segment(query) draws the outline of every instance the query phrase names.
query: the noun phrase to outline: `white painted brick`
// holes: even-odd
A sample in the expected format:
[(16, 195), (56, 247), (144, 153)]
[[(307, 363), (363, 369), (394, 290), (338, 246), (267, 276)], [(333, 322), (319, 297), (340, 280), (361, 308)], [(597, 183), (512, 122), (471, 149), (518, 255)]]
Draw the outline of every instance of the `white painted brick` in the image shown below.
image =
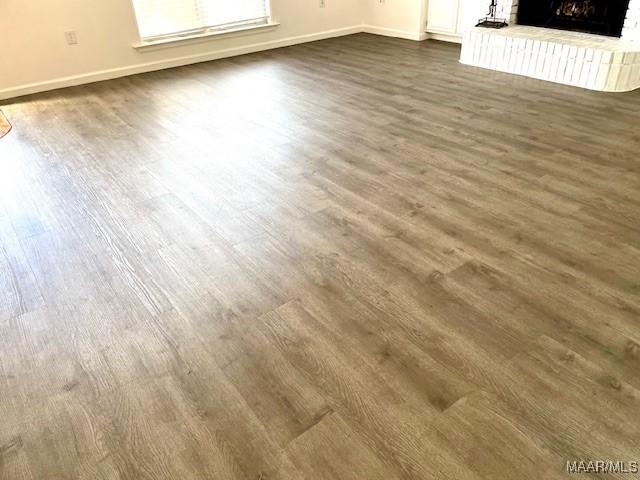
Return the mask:
[(618, 82), (621, 72), (622, 65), (618, 64), (613, 64), (613, 62), (610, 66), (609, 72), (603, 80), (604, 84), (604, 89), (608, 91), (618, 91)]
[(526, 39), (524, 47), (523, 61), (521, 71), (520, 69), (519, 74), (526, 75), (529, 71), (531, 67), (532, 60), (534, 52), (533, 47), (533, 39)]
[(564, 75), (561, 83), (573, 84), (574, 72), (579, 69), (576, 67), (577, 47), (573, 46), (569, 46), (568, 53)]
[(510, 16), (511, 27), (499, 30), (473, 29), (471, 34), (464, 35), (461, 62), (493, 69), (597, 90), (624, 91), (640, 88), (640, 0), (631, 0), (621, 39), (557, 30), (514, 25), (518, 0), (499, 0), (499, 15)]
[(579, 48), (581, 49), (576, 48), (576, 55), (574, 59), (574, 64), (570, 82), (573, 85), (579, 85), (581, 84), (580, 80), (584, 69), (587, 65), (585, 61), (585, 49)]
[(586, 48), (585, 51), (585, 57), (586, 61), (591, 62), (594, 60), (594, 49), (592, 48)]
[(616, 88), (624, 89), (624, 86), (630, 83), (631, 77), (632, 66), (624, 64), (620, 68), (620, 74), (618, 80), (616, 84)]
[(561, 58), (561, 45), (555, 44), (554, 42), (553, 47), (553, 54), (551, 62), (550, 70), (548, 75), (546, 78), (549, 80), (555, 81), (557, 77)]
[(585, 62), (582, 67), (579, 80), (578, 81), (578, 85), (584, 88), (588, 88), (589, 84), (590, 73), (592, 66), (592, 62)]
[(523, 66), (524, 54), (526, 42), (526, 39), (519, 39), (516, 43), (516, 57), (514, 65), (514, 73), (521, 74)]
[(602, 68), (602, 52), (596, 49), (594, 52), (593, 60), (591, 63), (590, 75), (587, 81), (587, 86), (593, 86), (595, 87), (599, 73)]
[(528, 67), (525, 75), (533, 76), (538, 62), (538, 58), (540, 53), (540, 40), (534, 39), (531, 46), (531, 56), (528, 62)]
[(608, 80), (610, 73), (611, 64), (601, 63), (598, 70), (597, 75), (593, 84), (596, 89), (601, 90), (607, 90), (610, 84)]

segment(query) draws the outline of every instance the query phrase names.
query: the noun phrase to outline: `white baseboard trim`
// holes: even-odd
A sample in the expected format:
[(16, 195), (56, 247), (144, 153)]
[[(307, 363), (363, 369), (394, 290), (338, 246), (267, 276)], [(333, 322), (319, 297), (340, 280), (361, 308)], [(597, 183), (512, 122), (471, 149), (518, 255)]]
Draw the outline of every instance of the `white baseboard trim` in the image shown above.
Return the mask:
[(176, 67), (230, 57), (309, 42), (363, 32), (363, 25), (354, 26), (276, 40), (194, 55), (185, 56), (164, 60), (98, 71), (79, 75), (61, 78), (0, 90), (0, 101), (21, 96), (90, 83), (118, 78), (126, 76)]
[(428, 39), (438, 40), (441, 41), (462, 44), (462, 35), (444, 33), (428, 32), (426, 34)]
[(366, 24), (362, 26), (362, 32), (379, 35), (407, 39), (417, 41), (426, 40), (428, 37), (426, 32), (416, 32), (393, 29), (371, 25), (366, 25)]

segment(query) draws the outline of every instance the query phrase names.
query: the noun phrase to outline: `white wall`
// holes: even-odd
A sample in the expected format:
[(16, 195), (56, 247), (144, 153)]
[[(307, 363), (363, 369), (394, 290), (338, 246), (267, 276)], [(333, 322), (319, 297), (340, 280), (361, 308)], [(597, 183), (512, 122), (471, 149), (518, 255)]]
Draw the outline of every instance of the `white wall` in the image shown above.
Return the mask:
[(364, 22), (366, 26), (366, 30), (375, 33), (384, 34), (417, 40), (425, 39), (427, 4), (427, 0), (365, 0)]
[[(419, 40), (425, 39), (427, 0), (326, 0), (326, 8), (319, 8), (319, 0), (271, 0), (273, 21), (281, 23), (277, 29), (266, 32), (227, 36), (166, 48), (142, 51), (132, 47), (139, 39), (131, 0), (0, 0), (0, 30), (4, 47), (0, 49), (0, 99), (56, 88), (191, 63), (334, 36), (364, 31), (379, 34)], [(67, 46), (64, 36), (66, 30), (77, 30), (79, 45)]]
[[(300, 42), (329, 36), (362, 31), (366, 0), (326, 0), (326, 8), (319, 8), (319, 0), (272, 0), (273, 20), (282, 23), (276, 30), (264, 33), (213, 39), (200, 43), (143, 52), (132, 48), (133, 44), (139, 40), (131, 0), (0, 0), (0, 30), (3, 44), (0, 50), (0, 99), (47, 89), (176, 65), (191, 63), (228, 55)], [(64, 30), (77, 30), (79, 45), (69, 46), (65, 43)]]

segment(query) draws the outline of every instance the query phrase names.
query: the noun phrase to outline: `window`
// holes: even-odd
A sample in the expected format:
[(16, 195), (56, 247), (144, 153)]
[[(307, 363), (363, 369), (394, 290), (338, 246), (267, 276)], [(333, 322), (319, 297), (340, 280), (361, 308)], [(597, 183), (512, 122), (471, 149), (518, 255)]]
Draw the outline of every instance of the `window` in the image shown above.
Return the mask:
[(166, 37), (205, 33), (209, 31), (231, 29), (246, 26), (267, 24), (269, 16), (268, 0), (133, 0), (137, 20), (141, 38), (145, 40), (160, 39)]

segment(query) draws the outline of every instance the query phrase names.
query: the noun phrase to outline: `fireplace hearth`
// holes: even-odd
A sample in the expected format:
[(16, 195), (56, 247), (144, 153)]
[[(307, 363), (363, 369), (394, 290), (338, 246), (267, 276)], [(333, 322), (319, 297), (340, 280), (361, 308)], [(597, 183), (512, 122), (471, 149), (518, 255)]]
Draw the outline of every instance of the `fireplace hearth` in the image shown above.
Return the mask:
[(460, 62), (464, 64), (605, 92), (624, 92), (640, 89), (640, 0), (497, 0), (496, 15), (506, 18), (509, 26), (499, 30), (476, 27), (468, 30), (463, 38)]
[(629, 0), (520, 0), (518, 12), (518, 24), (598, 34), (616, 37), (620, 38), (625, 20), (625, 15), (629, 6)]

